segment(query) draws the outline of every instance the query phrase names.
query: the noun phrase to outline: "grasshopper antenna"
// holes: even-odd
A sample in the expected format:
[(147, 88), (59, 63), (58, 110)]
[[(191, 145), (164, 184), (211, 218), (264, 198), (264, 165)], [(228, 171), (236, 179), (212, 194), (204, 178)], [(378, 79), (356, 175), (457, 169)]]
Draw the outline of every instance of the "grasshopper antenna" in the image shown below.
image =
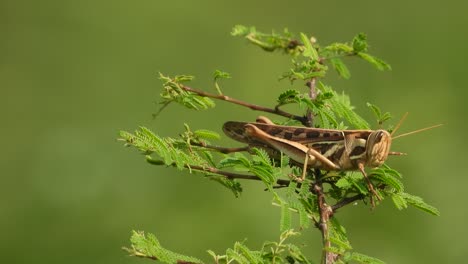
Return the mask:
[(400, 127), (404, 121), (407, 117), (408, 116), (408, 112), (406, 112), (402, 117), (398, 123), (395, 128), (392, 132), (391, 135), (392, 139), (394, 139), (393, 135)]
[[(420, 129), (406, 133), (398, 135), (399, 136), (392, 137), (392, 140), (397, 138), (409, 135), (416, 133), (417, 133), (431, 129), (442, 126), (444, 124), (439, 124), (435, 125), (428, 127)], [(393, 133), (395, 130), (391, 133), (393, 134)]]
[[(392, 140), (396, 139), (397, 138), (413, 134), (417, 133), (431, 129), (442, 126), (444, 124), (439, 124), (424, 128), (413, 131), (406, 133), (401, 134), (394, 137), (393, 136), (394, 133), (399, 129), (403, 122), (406, 118), (408, 116), (408, 112), (406, 112), (400, 120), (394, 130), (393, 130), (391, 134)], [(406, 153), (398, 152), (389, 152), (388, 155), (406, 155)]]

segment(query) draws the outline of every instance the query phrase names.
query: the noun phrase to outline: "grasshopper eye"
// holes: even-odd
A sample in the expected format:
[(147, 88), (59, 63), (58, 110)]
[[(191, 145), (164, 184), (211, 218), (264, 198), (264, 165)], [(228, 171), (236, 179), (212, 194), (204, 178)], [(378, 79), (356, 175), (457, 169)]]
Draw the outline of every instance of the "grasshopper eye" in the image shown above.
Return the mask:
[(379, 142), (381, 142), (383, 137), (385, 134), (383, 131), (378, 131), (378, 133), (376, 137), (376, 141)]

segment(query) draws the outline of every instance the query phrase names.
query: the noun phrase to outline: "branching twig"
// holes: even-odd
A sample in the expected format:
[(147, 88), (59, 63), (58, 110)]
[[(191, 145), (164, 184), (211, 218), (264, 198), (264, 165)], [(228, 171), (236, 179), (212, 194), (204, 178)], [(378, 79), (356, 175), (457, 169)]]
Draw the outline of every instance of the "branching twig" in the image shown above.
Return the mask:
[(356, 201), (359, 200), (363, 199), (365, 196), (362, 194), (357, 194), (357, 195), (345, 198), (335, 204), (336, 205), (331, 206), (334, 214), (338, 209)]
[(306, 118), (286, 112), (278, 108), (279, 107), (274, 108), (270, 108), (252, 104), (236, 99), (230, 97), (225, 95), (212, 94), (183, 85), (180, 87), (185, 90), (196, 94), (201, 96), (206, 97), (212, 98), (225, 101), (246, 107), (252, 110), (266, 112), (274, 114), (285, 117), (291, 119), (299, 121), (305, 125), (307, 124)]
[(316, 223), (321, 232), (322, 236), (323, 245), (322, 254), (322, 264), (330, 264), (335, 262), (338, 256), (338, 255), (328, 250), (331, 248), (331, 242), (329, 238), (329, 228), (328, 223), (330, 218), (333, 214), (333, 208), (327, 204), (325, 199), (325, 195), (323, 191), (323, 186), (322, 182), (320, 178), (320, 170), (315, 170), (316, 180), (312, 187), (313, 192), (317, 195), (317, 199), (319, 211), (320, 218), (318, 223)]
[[(210, 167), (206, 167), (186, 164), (184, 167), (190, 170), (194, 170), (198, 171), (207, 172), (223, 176), (229, 179), (236, 179), (255, 180), (262, 181), (259, 177), (254, 175), (242, 174), (231, 172), (220, 170), (216, 168)], [(159, 160), (147, 159), (147, 160), (150, 164), (157, 165), (165, 165), (164, 161)], [(289, 185), (291, 181), (283, 179), (279, 179), (275, 182), (279, 185), (284, 185), (288, 186)], [(175, 162), (170, 166), (176, 166)]]
[[(258, 176), (252, 175), (241, 174), (230, 172), (220, 170), (216, 168), (211, 167), (191, 166), (190, 167), (191, 169), (196, 170), (207, 172), (224, 176), (229, 179), (236, 179), (257, 180), (261, 180)], [(275, 182), (279, 185), (289, 185), (290, 181), (290, 180), (279, 179)]]

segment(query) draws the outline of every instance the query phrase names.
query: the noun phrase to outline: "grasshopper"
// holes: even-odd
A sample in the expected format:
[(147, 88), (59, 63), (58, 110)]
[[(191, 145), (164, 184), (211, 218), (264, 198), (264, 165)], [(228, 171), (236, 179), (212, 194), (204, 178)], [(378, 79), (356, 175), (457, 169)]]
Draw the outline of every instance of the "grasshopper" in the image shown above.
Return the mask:
[[(386, 160), (389, 155), (404, 155), (404, 153), (390, 151), (392, 140), (392, 134), (385, 130), (341, 130), (286, 126), (276, 125), (265, 117), (258, 117), (256, 122), (238, 122), (232, 121), (226, 122), (223, 126), (224, 133), (235, 140), (248, 144), (251, 146), (263, 148), (269, 153), (282, 152), (287, 155), (295, 162), (304, 165), (303, 177), (305, 177), (305, 171), (307, 167), (329, 171), (354, 171), (358, 170), (362, 173), (368, 184), (369, 190), (380, 200), (379, 196), (374, 189), (365, 171), (365, 167), (375, 168), (381, 166)], [(405, 135), (436, 127), (436, 126), (404, 134)]]

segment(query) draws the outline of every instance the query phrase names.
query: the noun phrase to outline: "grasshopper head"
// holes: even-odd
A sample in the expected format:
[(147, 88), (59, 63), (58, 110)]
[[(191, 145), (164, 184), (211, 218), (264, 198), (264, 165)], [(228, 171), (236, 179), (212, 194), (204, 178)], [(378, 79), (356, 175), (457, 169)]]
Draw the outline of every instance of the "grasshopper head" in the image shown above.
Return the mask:
[(387, 158), (389, 153), (392, 138), (390, 133), (384, 130), (377, 130), (372, 132), (369, 137), (367, 143), (366, 150), (367, 148), (367, 165), (370, 167), (377, 167), (383, 164)]

